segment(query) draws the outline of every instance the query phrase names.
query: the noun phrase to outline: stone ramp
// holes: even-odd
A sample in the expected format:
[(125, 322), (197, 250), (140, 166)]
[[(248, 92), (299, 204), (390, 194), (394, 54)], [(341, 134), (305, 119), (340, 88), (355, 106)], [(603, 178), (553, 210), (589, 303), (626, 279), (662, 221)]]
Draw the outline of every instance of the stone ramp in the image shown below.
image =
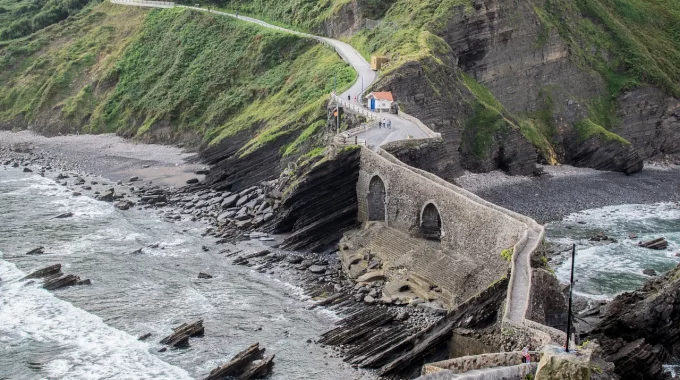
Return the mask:
[(364, 230), (360, 231), (362, 241), (367, 242), (366, 248), (371, 254), (379, 257), (383, 262), (383, 268), (390, 278), (399, 278), (402, 274), (404, 279), (409, 279), (414, 285), (427, 291), (430, 285), (436, 285), (442, 290), (443, 300), (449, 307), (455, 306), (482, 290), (465, 284), (478, 273), (484, 272), (483, 265), (464, 255), (442, 250), (437, 243), (412, 237), (402, 232), (387, 226), (381, 222), (368, 222)]

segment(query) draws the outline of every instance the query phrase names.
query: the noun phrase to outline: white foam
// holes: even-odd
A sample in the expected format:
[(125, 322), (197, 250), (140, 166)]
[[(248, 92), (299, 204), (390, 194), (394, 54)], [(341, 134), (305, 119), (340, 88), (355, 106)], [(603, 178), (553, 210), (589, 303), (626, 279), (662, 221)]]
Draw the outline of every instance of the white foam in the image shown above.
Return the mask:
[(106, 325), (100, 318), (57, 298), (37, 285), (16, 281), (24, 275), (14, 265), (0, 259), (0, 275), (4, 280), (0, 288), (0, 335), (13, 339), (37, 341), (46, 344), (55, 344), (55, 355), (43, 368), (45, 378), (92, 379), (190, 379), (188, 373), (180, 368), (169, 364), (149, 353), (149, 345), (124, 332)]

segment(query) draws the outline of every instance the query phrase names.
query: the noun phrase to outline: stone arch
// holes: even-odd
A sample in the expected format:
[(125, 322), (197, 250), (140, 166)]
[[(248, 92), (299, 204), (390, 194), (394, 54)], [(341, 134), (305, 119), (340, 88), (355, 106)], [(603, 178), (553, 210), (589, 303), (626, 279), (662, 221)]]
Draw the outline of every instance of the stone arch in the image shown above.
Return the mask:
[(432, 240), (441, 241), (442, 234), (442, 227), (441, 216), (438, 207), (432, 202), (428, 202), (422, 209), (420, 217), (420, 230), (421, 234), (425, 239)]
[(386, 221), (386, 197), (387, 195), (385, 183), (379, 175), (374, 175), (369, 182), (369, 188), (367, 196), (368, 214), (368, 221)]

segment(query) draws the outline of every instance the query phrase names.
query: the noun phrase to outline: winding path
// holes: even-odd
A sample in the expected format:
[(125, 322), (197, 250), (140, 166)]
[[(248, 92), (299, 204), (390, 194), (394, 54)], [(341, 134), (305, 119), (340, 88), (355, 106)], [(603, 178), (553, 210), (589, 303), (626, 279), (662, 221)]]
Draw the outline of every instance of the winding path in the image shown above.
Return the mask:
[[(256, 24), (264, 27), (317, 40), (334, 48), (343, 59), (354, 68), (357, 73), (357, 80), (349, 89), (339, 95), (341, 102), (365, 113), (371, 111), (352, 101), (377, 80), (377, 76), (368, 63), (358, 51), (345, 42), (279, 27), (251, 17), (239, 15), (197, 7), (177, 5), (171, 2), (123, 0), (109, 0), (114, 4), (159, 8), (181, 7), (225, 16)], [(527, 217), (514, 213), (515, 217), (524, 220), (527, 225), (526, 241), (521, 250), (514, 255), (513, 266), (508, 293), (508, 307), (503, 318), (519, 325), (536, 324), (525, 319), (530, 299), (531, 281), (530, 255), (536, 248), (543, 236), (543, 228), (534, 221), (526, 222)], [(411, 117), (401, 117), (396, 115), (384, 113), (377, 113), (378, 118), (392, 120), (392, 129), (373, 128), (355, 135), (359, 138), (366, 140), (368, 145), (379, 146), (389, 142), (402, 140), (426, 138), (436, 135), (420, 121)], [(350, 103), (345, 100), (349, 97)]]
[[(359, 52), (350, 45), (341, 41), (284, 28), (251, 17), (197, 7), (177, 5), (171, 2), (154, 1), (110, 0), (114, 4), (159, 8), (181, 7), (221, 15), (256, 24), (263, 27), (297, 35), (302, 37), (314, 39), (334, 48), (341, 58), (353, 67), (357, 74), (357, 78), (353, 85), (338, 97), (344, 100), (349, 98), (351, 104), (358, 107), (367, 112), (373, 112), (353, 101), (354, 97), (358, 97), (377, 80), (377, 74), (371, 69), (370, 65)], [(368, 145), (379, 146), (389, 142), (401, 140), (427, 138), (432, 136), (432, 131), (424, 130), (425, 126), (392, 114), (384, 113), (375, 113), (379, 118), (392, 121), (392, 129), (373, 128), (361, 133), (356, 136), (366, 141)]]

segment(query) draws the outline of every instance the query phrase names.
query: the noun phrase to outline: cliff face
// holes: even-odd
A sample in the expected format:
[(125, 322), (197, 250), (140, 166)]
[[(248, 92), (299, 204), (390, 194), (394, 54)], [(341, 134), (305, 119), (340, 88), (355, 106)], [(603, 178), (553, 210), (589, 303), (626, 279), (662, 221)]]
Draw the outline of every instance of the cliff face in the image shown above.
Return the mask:
[[(441, 38), (444, 48), (419, 41), (419, 48), (432, 55), (419, 53), (401, 54), (414, 39), (402, 38), (403, 44), (389, 43), (389, 26), (380, 26), (378, 31), (364, 32), (355, 40), (391, 57), (398, 68), (390, 68), (375, 87), (393, 91), (404, 110), (418, 117), (435, 130), (443, 134), (452, 164), (473, 171), (505, 170), (511, 173), (527, 173), (536, 150), (542, 161), (633, 173), (642, 169), (642, 160), (662, 154), (680, 153), (678, 111), (680, 104), (672, 95), (674, 86), (662, 81), (677, 74), (672, 64), (656, 69), (655, 62), (649, 61), (649, 71), (660, 76), (645, 75), (644, 58), (638, 61), (630, 60), (633, 47), (661, 60), (666, 56), (655, 46), (644, 46), (645, 38), (656, 33), (662, 39), (672, 18), (666, 20), (659, 9), (643, 4), (629, 5), (647, 17), (661, 17), (656, 30), (640, 32), (630, 26), (629, 14), (603, 0), (583, 0), (575, 3), (558, 0), (473, 0), (428, 14), (426, 10), (404, 4), (392, 6), (383, 23), (408, 28), (408, 19), (413, 19), (414, 30), (427, 31)], [(478, 117), (476, 101), (502, 116), (513, 128), (499, 128), (498, 118)], [(488, 90), (490, 97), (478, 92), (461, 73), (470, 76), (479, 86)], [(387, 48), (365, 42), (382, 38)], [(645, 80), (658, 82), (659, 87), (645, 85)], [(430, 21), (419, 26), (419, 18)]]
[(281, 204), (282, 210), (269, 225), (268, 229), (278, 233), (290, 233), (281, 246), (286, 249), (310, 251), (321, 249), (339, 240), (343, 233), (357, 224), (357, 203), (356, 183), (359, 175), (360, 151), (359, 147), (348, 147), (337, 151), (327, 152), (325, 156), (320, 156), (305, 161), (282, 182), (284, 196)]
[(602, 320), (590, 337), (598, 339), (607, 356), (607, 360), (615, 363), (617, 373), (624, 379), (660, 379), (671, 378), (664, 373), (661, 365), (668, 362), (671, 356), (678, 357), (680, 350), (680, 265), (662, 277), (648, 281), (641, 290), (620, 295), (605, 307)]

